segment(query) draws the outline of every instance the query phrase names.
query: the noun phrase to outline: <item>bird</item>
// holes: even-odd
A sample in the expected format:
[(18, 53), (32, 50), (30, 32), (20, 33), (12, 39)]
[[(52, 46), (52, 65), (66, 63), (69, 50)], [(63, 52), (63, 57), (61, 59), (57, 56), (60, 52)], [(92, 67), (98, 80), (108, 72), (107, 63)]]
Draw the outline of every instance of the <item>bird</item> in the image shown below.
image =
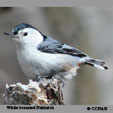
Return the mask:
[(20, 66), (23, 71), (28, 78), (33, 80), (38, 81), (42, 78), (50, 79), (54, 77), (55, 78), (59, 80), (63, 83), (63, 87), (65, 85), (65, 81), (72, 78), (77, 75), (77, 70), (79, 69), (81, 65), (87, 65), (95, 67), (101, 70), (105, 70), (109, 68), (105, 66), (104, 67), (105, 61), (95, 59), (89, 56), (85, 53), (76, 48), (59, 41), (58, 41), (51, 37), (45, 35), (41, 32), (35, 27), (31, 25), (24, 23), (20, 23), (14, 27), (11, 33), (4, 32), (4, 34), (8, 36), (9, 37), (11, 37), (14, 42), (16, 46), (17, 58)]

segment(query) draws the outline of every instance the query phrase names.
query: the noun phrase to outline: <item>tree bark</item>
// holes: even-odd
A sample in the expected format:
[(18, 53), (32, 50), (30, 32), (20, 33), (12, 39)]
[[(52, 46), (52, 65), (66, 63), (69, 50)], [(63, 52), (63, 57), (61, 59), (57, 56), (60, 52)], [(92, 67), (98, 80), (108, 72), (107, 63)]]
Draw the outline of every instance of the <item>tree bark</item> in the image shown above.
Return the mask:
[(10, 85), (6, 84), (5, 94), (3, 95), (4, 99), (4, 104), (17, 105), (61, 105), (65, 104), (63, 102), (63, 96), (60, 83), (59, 80), (55, 79), (56, 78), (48, 79), (42, 78), (44, 79), (42, 79), (38, 82), (30, 80), (29, 81), (28, 85), (26, 85), (19, 83), (14, 84)]

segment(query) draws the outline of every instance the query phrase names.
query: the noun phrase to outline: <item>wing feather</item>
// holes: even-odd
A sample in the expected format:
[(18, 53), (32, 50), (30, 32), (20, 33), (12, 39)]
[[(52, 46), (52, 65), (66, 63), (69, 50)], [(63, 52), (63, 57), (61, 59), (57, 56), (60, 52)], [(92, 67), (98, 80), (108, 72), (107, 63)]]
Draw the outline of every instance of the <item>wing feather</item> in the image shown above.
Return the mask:
[(88, 55), (75, 48), (63, 43), (59, 42), (55, 40), (50, 37), (46, 37), (45, 35), (45, 40), (38, 46), (38, 50), (42, 51), (43, 52), (55, 54), (59, 54), (57, 53), (62, 54), (68, 54), (74, 56), (82, 57), (86, 57)]

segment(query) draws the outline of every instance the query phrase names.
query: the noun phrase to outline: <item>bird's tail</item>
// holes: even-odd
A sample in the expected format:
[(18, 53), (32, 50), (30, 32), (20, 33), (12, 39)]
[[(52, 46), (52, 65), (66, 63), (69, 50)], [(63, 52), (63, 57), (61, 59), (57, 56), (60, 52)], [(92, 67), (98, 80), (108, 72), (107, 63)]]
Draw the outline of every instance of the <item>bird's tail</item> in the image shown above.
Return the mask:
[(108, 67), (104, 66), (105, 62), (101, 60), (91, 58), (87, 58), (85, 62), (84, 63), (84, 64), (88, 64), (89, 65), (97, 68), (103, 70), (108, 69)]

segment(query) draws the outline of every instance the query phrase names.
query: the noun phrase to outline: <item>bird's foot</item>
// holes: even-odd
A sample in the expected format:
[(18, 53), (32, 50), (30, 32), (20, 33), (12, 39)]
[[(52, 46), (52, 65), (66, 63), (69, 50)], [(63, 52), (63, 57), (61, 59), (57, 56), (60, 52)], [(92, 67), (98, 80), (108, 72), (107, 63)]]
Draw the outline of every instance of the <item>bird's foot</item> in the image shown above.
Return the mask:
[(41, 79), (45, 79), (43, 78), (48, 79), (52, 79), (52, 76), (47, 77), (49, 76), (38, 76), (33, 80), (36, 80), (38, 83)]
[(65, 85), (65, 80), (57, 78), (55, 79), (58, 79), (62, 86), (62, 89)]
[(61, 82), (62, 88), (65, 86), (65, 80), (61, 79), (62, 78), (58, 78), (51, 76), (38, 76), (33, 80), (38, 82), (42, 80), (40, 79), (45, 79), (43, 78), (48, 79), (52, 79), (57, 78), (55, 79), (59, 80), (60, 84)]

